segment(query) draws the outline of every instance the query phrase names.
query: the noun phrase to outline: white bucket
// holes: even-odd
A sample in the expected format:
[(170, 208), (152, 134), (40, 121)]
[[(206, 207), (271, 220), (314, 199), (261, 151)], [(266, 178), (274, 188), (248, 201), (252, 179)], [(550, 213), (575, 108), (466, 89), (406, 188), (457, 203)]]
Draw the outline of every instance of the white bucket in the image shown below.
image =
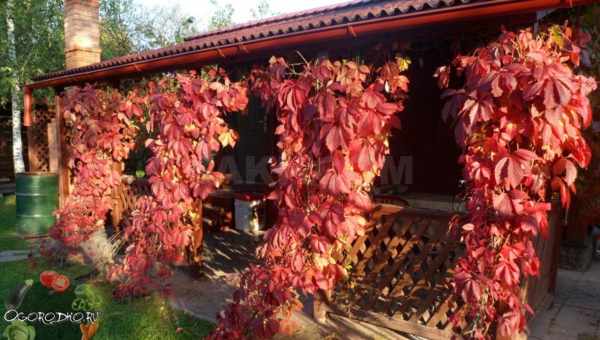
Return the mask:
[(261, 203), (261, 201), (257, 200), (250, 201), (246, 200), (234, 199), (235, 221), (235, 228), (238, 230), (253, 234), (257, 234), (261, 230), (263, 226), (259, 221), (258, 214), (254, 212)]

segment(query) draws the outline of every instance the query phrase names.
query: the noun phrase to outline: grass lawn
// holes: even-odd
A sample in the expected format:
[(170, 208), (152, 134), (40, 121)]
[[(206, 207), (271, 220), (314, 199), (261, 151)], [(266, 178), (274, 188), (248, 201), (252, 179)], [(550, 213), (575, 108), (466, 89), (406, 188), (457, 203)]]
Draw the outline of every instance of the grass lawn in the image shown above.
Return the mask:
[(26, 249), (28, 248), (27, 243), (16, 234), (15, 224), (16, 216), (16, 198), (14, 194), (0, 198), (0, 251)]
[[(211, 322), (193, 318), (179, 311), (172, 309), (164, 298), (157, 295), (119, 303), (112, 298), (112, 287), (105, 283), (91, 283), (100, 298), (101, 302), (99, 322), (100, 326), (93, 340), (160, 340), (199, 339), (208, 334), (214, 326)], [(75, 296), (73, 290), (79, 282), (73, 282), (77, 276), (87, 273), (91, 270), (82, 265), (67, 265), (59, 268), (42, 258), (36, 258), (34, 263), (27, 260), (0, 263), (0, 297), (3, 301), (0, 310), (3, 316), (6, 312), (5, 301), (11, 291), (20, 283), (31, 278), (34, 282), (18, 311), (26, 313), (33, 312), (73, 312), (71, 305)], [(15, 212), (15, 203), (14, 196), (9, 196), (0, 202), (0, 251), (6, 250), (27, 249), (27, 244), (18, 238), (14, 230)], [(36, 340), (81, 340), (81, 333), (77, 324), (67, 323), (45, 326), (40, 323), (27, 322), (36, 328)], [(39, 283), (39, 274), (45, 270), (53, 270), (69, 277), (72, 286), (62, 294), (53, 294)], [(2, 316), (0, 320), (0, 338), (4, 329), (8, 324)]]
[[(163, 298), (157, 295), (133, 300), (121, 303), (112, 300), (112, 287), (106, 284), (92, 284), (102, 300), (100, 311), (100, 327), (93, 340), (110, 340), (114, 339), (133, 340), (154, 340), (198, 339), (208, 334), (213, 328), (213, 324), (207, 321), (195, 319), (179, 311), (173, 310)], [(68, 276), (72, 282), (76, 276), (89, 272), (86, 267), (78, 265), (70, 265), (63, 268), (52, 267), (44, 259), (38, 259), (33, 267), (28, 260), (0, 264), (0, 294), (4, 299), (17, 284), (28, 279), (34, 280), (34, 284), (28, 293), (22, 305), (18, 310), (25, 313), (34, 312), (73, 312), (70, 305), (75, 297), (73, 291), (77, 283), (72, 283), (71, 287), (65, 292), (60, 294), (53, 294), (39, 283), (39, 273), (45, 270), (51, 269)], [(82, 338), (78, 325), (69, 323), (45, 326), (38, 323), (29, 323), (36, 328), (37, 340), (52, 340), (56, 339), (67, 340), (78, 340)], [(9, 324), (2, 319), (0, 323), (0, 331)], [(6, 310), (3, 303), (1, 311), (3, 316)]]

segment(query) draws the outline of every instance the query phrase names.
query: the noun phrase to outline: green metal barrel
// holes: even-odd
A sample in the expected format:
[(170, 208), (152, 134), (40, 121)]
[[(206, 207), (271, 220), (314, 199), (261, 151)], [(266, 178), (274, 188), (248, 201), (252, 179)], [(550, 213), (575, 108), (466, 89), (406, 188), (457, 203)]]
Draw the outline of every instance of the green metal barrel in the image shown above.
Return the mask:
[(29, 173), (16, 174), (16, 226), (17, 232), (24, 236), (46, 234), (55, 221), (54, 212), (58, 206), (58, 176), (54, 173), (33, 172)]

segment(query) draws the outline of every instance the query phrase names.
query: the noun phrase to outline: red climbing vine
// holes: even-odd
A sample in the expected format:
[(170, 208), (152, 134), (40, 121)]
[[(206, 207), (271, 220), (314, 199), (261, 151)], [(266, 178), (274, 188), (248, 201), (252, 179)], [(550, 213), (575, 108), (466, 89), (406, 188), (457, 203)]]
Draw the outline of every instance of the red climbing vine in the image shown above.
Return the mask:
[[(129, 98), (125, 98), (116, 90), (95, 88), (90, 85), (70, 88), (63, 96), (64, 108), (63, 115), (66, 127), (68, 144), (67, 152), (68, 164), (73, 177), (72, 190), (63, 207), (57, 211), (57, 222), (50, 231), (51, 236), (73, 251), (94, 232), (104, 227), (104, 220), (111, 207), (112, 192), (121, 182), (121, 174), (118, 167), (127, 157), (134, 145), (137, 128), (133, 121), (140, 116), (141, 112), (131, 109)], [(134, 95), (130, 92), (129, 97)]]
[(409, 65), (406, 60), (399, 57), (379, 68), (351, 61), (330, 61), (326, 59), (304, 64), (300, 70), (289, 65), (282, 58), (272, 58), (268, 69), (254, 68), (250, 78), (253, 90), (267, 105), (275, 108), (279, 124), (276, 131), (282, 156), (274, 171), (278, 176), (277, 186), (271, 197), (279, 203), (279, 217), (277, 225), (265, 234), (265, 244), (257, 251), (263, 264), (253, 266), (242, 276), (240, 289), (234, 294), (234, 302), (220, 314), (218, 327), (213, 334), (213, 338), (231, 339), (269, 337), (289, 327), (288, 321), (291, 311), (301, 306), (298, 292), (314, 294), (319, 291), (331, 291), (338, 280), (346, 276), (346, 270), (335, 261), (334, 254), (341, 251), (363, 232), (366, 221), (364, 214), (371, 209), (370, 190), (374, 179), (383, 167), (385, 156), (389, 151), (387, 140), (393, 126), (399, 127), (399, 121), (395, 114), (403, 110), (402, 103), (408, 89), (408, 79), (400, 73)]
[(245, 110), (248, 102), (246, 85), (241, 82), (231, 82), (223, 70), (219, 68), (208, 68), (200, 73), (192, 72), (171, 77), (167, 76), (156, 82), (150, 82), (148, 88), (150, 120), (147, 125), (148, 131), (156, 131), (156, 136), (147, 140), (146, 144), (152, 154), (146, 166), (146, 170), (153, 196), (140, 196), (124, 230), (124, 240), (129, 244), (124, 261), (113, 268), (110, 275), (121, 282), (116, 296), (143, 294), (154, 288), (164, 288), (159, 279), (170, 273), (167, 264), (184, 262), (186, 250), (197, 256), (202, 243), (201, 208), (197, 203), (203, 200), (223, 182), (224, 175), (214, 170), (213, 155), (223, 147), (235, 145), (237, 134), (229, 128), (223, 119), (225, 113)]
[[(464, 176), (467, 184), (468, 223), (460, 226), (467, 252), (455, 268), (455, 293), (465, 304), (453, 320), (467, 337), (484, 338), (493, 334), (508, 335), (524, 330), (529, 306), (519, 296), (523, 280), (540, 272), (532, 240), (538, 233), (547, 234), (550, 188), (559, 192), (564, 206), (568, 207), (579, 167), (587, 167), (591, 156), (581, 130), (590, 124), (592, 115), (587, 95), (597, 87), (593, 79), (574, 74), (584, 36), (565, 27), (555, 27), (536, 37), (529, 31), (505, 33), (496, 41), (470, 55), (457, 57), (452, 66), (441, 67), (437, 73), (440, 86), (447, 88), (450, 82), (463, 77), (463, 87), (445, 91), (444, 117), (455, 121), (457, 141), (463, 149)], [(369, 193), (389, 151), (388, 140), (392, 127), (400, 127), (396, 114), (402, 111), (409, 80), (402, 74), (409, 62), (398, 57), (376, 66), (350, 61), (332, 61), (325, 59), (291, 66), (282, 58), (272, 58), (267, 69), (253, 68), (249, 81), (255, 94), (277, 113), (280, 158), (274, 169), (279, 181), (271, 196), (279, 206), (278, 224), (268, 232), (258, 254), (262, 264), (251, 266), (242, 276), (240, 289), (234, 294), (233, 301), (221, 314), (212, 338), (265, 338), (287, 329), (289, 314), (300, 306), (300, 295), (331, 291), (348, 273), (334, 258), (365, 230), (365, 214), (373, 209)], [(50, 235), (73, 250), (100, 228), (111, 206), (111, 194), (121, 182), (120, 165), (133, 147), (139, 124), (145, 124), (152, 137), (145, 142), (152, 155), (145, 168), (153, 195), (141, 196), (124, 229), (123, 238), (127, 246), (123, 261), (110, 268), (110, 278), (120, 281), (117, 296), (144, 294), (154, 288), (165, 288), (160, 279), (169, 274), (169, 264), (183, 263), (186, 250), (194, 254), (202, 244), (199, 203), (223, 183), (224, 176), (214, 170), (213, 156), (223, 147), (234, 145), (237, 137), (224, 121), (224, 114), (244, 110), (248, 102), (246, 82), (232, 82), (221, 68), (208, 68), (199, 73), (168, 75), (142, 89), (138, 86), (124, 98), (117, 90), (102, 90), (89, 86), (71, 89), (64, 95), (64, 117), (69, 133), (69, 165), (73, 174), (73, 191), (60, 211)]]
[(587, 95), (597, 87), (593, 79), (574, 74), (572, 68), (578, 66), (582, 34), (575, 34), (567, 27), (554, 26), (547, 32), (536, 37), (529, 29), (516, 33), (506, 32), (496, 41), (476, 50), (473, 55), (456, 57), (452, 66), (441, 67), (436, 74), (442, 87), (448, 87), (453, 68), (464, 80), (462, 88), (446, 90), (444, 97), (448, 99), (442, 115), (455, 121), (457, 141), (463, 149), (464, 176), (467, 183), (467, 208), (469, 221), (461, 227), (466, 249), (465, 257), (459, 260), (454, 276), (455, 292), (464, 302), (464, 306), (454, 318), (465, 336), (473, 338), (487, 338), (495, 335), (511, 335), (525, 330), (527, 314), (533, 312), (520, 295), (520, 285), (527, 277), (539, 274), (539, 262), (531, 239), (539, 233), (547, 234), (548, 212), (551, 208), (548, 189), (559, 191), (563, 205), (568, 207), (577, 174), (577, 167), (586, 167), (590, 160), (590, 150), (580, 131), (590, 125), (592, 114)]

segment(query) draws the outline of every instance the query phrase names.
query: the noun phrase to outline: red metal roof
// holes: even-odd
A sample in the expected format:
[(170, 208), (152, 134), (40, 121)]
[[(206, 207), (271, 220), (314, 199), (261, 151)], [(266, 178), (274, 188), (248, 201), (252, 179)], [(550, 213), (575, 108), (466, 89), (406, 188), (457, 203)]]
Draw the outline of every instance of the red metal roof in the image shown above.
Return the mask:
[(292, 33), (306, 32), (378, 18), (400, 16), (410, 13), (432, 10), (444, 7), (460, 6), (468, 3), (489, 1), (493, 2), (495, 0), (355, 0), (342, 3), (283, 15), (233, 26), (223, 29), (212, 31), (196, 36), (187, 38), (185, 42), (167, 47), (130, 54), (82, 67), (49, 73), (41, 76), (35, 77), (33, 81), (38, 81), (96, 70), (148, 60), (160, 58), (238, 43), (244, 43), (267, 38), (271, 38)]
[(126, 55), (83, 67), (50, 73), (34, 78), (34, 83), (28, 84), (26, 88), (33, 89), (51, 86), (63, 86), (86, 82), (91, 82), (112, 77), (120, 77), (159, 70), (172, 69), (198, 63), (212, 63), (238, 55), (265, 52), (284, 47), (292, 47), (311, 42), (320, 42), (347, 37), (361, 36), (366, 33), (373, 33), (410, 28), (439, 23), (445, 23), (498, 16), (507, 16), (518, 13), (534, 12), (541, 9), (575, 6), (595, 2), (599, 0), (355, 0), (339, 4), (277, 16), (210, 32), (189, 38), (182, 43), (163, 48)]
[(276, 16), (268, 18), (235, 25), (221, 29), (211, 31), (187, 38), (186, 41), (213, 37), (218, 35), (223, 37), (232, 33), (233, 37), (249, 38), (257, 34), (273, 35), (281, 31), (290, 31), (315, 28), (383, 16), (387, 16), (438, 8), (442, 6), (450, 6), (474, 2), (470, 0), (398, 0), (394, 1), (374, 0), (355, 0)]

